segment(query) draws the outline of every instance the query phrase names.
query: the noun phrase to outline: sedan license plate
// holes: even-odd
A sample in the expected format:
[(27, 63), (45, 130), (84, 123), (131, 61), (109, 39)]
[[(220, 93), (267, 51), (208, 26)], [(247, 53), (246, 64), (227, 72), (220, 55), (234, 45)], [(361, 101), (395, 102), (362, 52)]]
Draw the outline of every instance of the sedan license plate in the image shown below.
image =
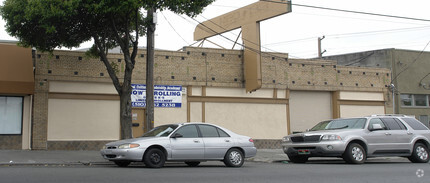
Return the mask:
[(298, 154), (301, 155), (309, 155), (310, 153), (311, 152), (307, 149), (300, 149), (299, 151), (298, 149)]

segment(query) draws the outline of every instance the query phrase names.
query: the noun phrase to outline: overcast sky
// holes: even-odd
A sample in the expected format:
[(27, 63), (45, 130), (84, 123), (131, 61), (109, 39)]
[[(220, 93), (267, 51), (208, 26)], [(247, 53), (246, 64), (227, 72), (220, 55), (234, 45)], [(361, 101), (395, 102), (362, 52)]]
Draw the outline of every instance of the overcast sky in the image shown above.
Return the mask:
[[(324, 56), (379, 49), (390, 48), (405, 49), (421, 51), (430, 51), (430, 46), (426, 47), (430, 40), (430, 1), (426, 0), (362, 0), (358, 1), (344, 0), (293, 0), (292, 12), (266, 21), (261, 22), (261, 35), (262, 51), (279, 52), (289, 53), (291, 58), (312, 58), (317, 57), (317, 37), (326, 36), (322, 43), (322, 49), (326, 51)], [(194, 43), (193, 34), (197, 21), (201, 22), (258, 1), (256, 0), (216, 0), (213, 4), (207, 7), (201, 15), (197, 16), (194, 20), (183, 15), (177, 15), (167, 11), (158, 12), (158, 22), (156, 30), (155, 45), (156, 49), (175, 50)], [(390, 15), (423, 19), (428, 21), (419, 21), (396, 18), (391, 18), (309, 8), (294, 5), (305, 5)], [(209, 39), (231, 50), (233, 43), (220, 35)], [(0, 40), (15, 40), (8, 36), (4, 30), (5, 22), (1, 20)], [(231, 39), (235, 40), (240, 31), (237, 30), (223, 34)], [(140, 38), (140, 46), (146, 46), (146, 38)], [(203, 47), (217, 47), (206, 42)], [(85, 43), (81, 47), (89, 47), (91, 43)], [(242, 49), (239, 45), (235, 49)], [(3, 5), (3, 0), (0, 1)]]

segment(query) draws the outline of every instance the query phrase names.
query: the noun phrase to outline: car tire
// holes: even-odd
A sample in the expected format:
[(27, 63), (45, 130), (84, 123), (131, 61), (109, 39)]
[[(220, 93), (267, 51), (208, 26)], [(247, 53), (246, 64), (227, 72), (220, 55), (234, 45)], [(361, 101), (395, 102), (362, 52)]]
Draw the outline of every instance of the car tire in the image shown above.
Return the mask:
[(244, 163), (244, 156), (242, 152), (239, 149), (235, 148), (231, 148), (233, 149), (228, 150), (225, 156), (223, 161), (226, 166), (231, 167), (241, 167)]
[(160, 168), (164, 166), (165, 160), (166, 159), (165, 155), (163, 151), (157, 148), (152, 148), (148, 150), (147, 151), (144, 155), (143, 159), (146, 166), (152, 168)]
[(128, 167), (126, 166), (130, 165), (131, 162), (129, 161), (114, 161), (115, 164), (120, 167)]
[(364, 163), (367, 157), (366, 154), (366, 152), (363, 147), (359, 144), (355, 143), (352, 143), (347, 146), (346, 150), (343, 155), (343, 159), (348, 163), (353, 164), (360, 164)]
[(429, 162), (430, 158), (429, 155), (429, 151), (427, 147), (422, 143), (416, 143), (414, 146), (413, 150), (412, 155), (408, 157), (409, 160), (414, 163), (425, 163)]
[(201, 163), (197, 161), (192, 161), (194, 162), (186, 162), (184, 163), (191, 167), (195, 167), (199, 165)]
[(290, 161), (294, 163), (306, 163), (308, 161), (309, 157), (307, 156), (300, 156), (288, 155)]

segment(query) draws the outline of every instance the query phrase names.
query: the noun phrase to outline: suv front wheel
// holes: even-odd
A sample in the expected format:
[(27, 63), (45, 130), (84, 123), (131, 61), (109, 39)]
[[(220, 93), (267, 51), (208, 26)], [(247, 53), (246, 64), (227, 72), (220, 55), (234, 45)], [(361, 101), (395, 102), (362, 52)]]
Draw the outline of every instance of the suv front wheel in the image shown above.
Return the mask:
[(347, 146), (346, 150), (343, 155), (343, 159), (348, 163), (353, 164), (361, 164), (365, 162), (366, 158), (366, 152), (363, 147), (359, 144), (355, 143), (352, 143)]
[(430, 158), (429, 157), (429, 152), (428, 147), (421, 143), (416, 143), (414, 146), (414, 148), (411, 156), (407, 158), (412, 162), (415, 163), (425, 163), (429, 162)]

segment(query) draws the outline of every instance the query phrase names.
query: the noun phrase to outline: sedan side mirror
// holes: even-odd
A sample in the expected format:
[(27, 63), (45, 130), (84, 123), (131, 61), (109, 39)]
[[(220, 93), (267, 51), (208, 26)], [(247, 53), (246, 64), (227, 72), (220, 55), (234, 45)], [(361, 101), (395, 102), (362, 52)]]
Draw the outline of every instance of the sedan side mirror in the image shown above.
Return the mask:
[(371, 131), (384, 130), (384, 129), (381, 124), (372, 124), (371, 128), (369, 130)]
[(175, 134), (170, 137), (173, 138), (180, 138), (184, 136), (178, 133), (175, 133)]

